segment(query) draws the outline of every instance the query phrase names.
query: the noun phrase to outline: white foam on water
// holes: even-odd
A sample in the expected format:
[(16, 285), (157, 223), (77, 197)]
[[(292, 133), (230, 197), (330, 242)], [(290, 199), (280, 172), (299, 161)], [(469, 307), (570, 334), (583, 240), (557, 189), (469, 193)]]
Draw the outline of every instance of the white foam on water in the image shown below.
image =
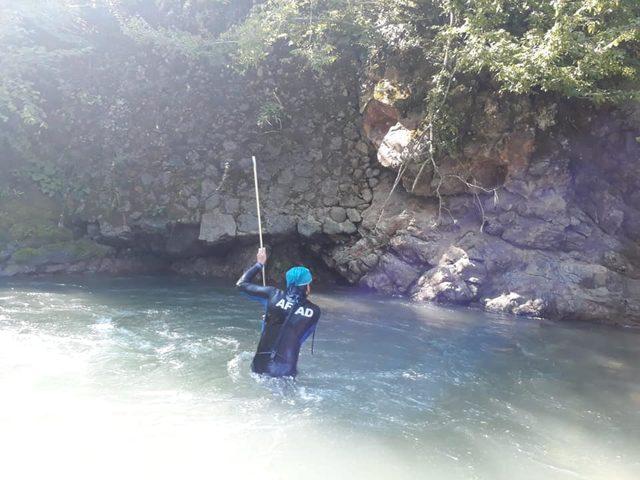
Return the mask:
[[(628, 480), (640, 478), (637, 407), (640, 403), (633, 342), (607, 331), (618, 350), (611, 352), (585, 333), (557, 339), (550, 325), (543, 332), (502, 319), (494, 329), (490, 318), (429, 308), (435, 319), (402, 317), (397, 323), (381, 303), (325, 296), (322, 348), (312, 357), (303, 351), (299, 379), (272, 379), (250, 373), (250, 365), (258, 335), (257, 322), (245, 322), (253, 310), (240, 312), (232, 319), (211, 314), (212, 300), (190, 296), (190, 315), (199, 315), (194, 323), (168, 308), (148, 308), (155, 303), (172, 304), (171, 289), (149, 287), (147, 301), (123, 288), (109, 301), (107, 289), (99, 299), (56, 291), (47, 296), (11, 294), (10, 313), (0, 306), (0, 471), (6, 479), (194, 479), (207, 478), (314, 479), (562, 480), (567, 479)], [(521, 338), (510, 339), (516, 324), (524, 326)], [(416, 316), (421, 309), (398, 304)], [(357, 322), (343, 320), (354, 315), (368, 317)], [(566, 357), (552, 357), (554, 344)], [(220, 296), (221, 307), (228, 303), (229, 296)]]
[(161, 336), (165, 338), (174, 340), (177, 339), (181, 338), (182, 336), (179, 332), (171, 331), (167, 329), (162, 329), (164, 330), (157, 330), (156, 333)]
[(229, 376), (233, 382), (237, 383), (247, 376), (250, 370), (249, 368), (254, 355), (250, 352), (244, 351), (233, 356), (227, 363), (227, 369)]
[(213, 338), (214, 343), (216, 346), (231, 347), (235, 351), (237, 351), (240, 345), (239, 341), (233, 337), (223, 336), (217, 336)]
[(169, 344), (162, 347), (155, 348), (155, 352), (161, 357), (165, 357), (170, 355), (171, 353), (176, 351), (176, 347), (175, 344)]
[(12, 331), (0, 330), (0, 360), (2, 367), (0, 377), (4, 382), (19, 381), (20, 383), (29, 378), (34, 381), (49, 376), (80, 375), (86, 372), (88, 365), (88, 354), (79, 348), (80, 344), (74, 345), (74, 341), (67, 341), (53, 335), (43, 334), (23, 334)]

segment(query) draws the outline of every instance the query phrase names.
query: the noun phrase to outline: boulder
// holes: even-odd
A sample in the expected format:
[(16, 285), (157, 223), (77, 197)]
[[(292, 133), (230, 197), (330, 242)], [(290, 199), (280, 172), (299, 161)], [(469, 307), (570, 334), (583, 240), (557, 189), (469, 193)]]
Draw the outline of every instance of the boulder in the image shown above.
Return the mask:
[(340, 226), (342, 233), (349, 235), (355, 234), (357, 232), (357, 228), (350, 220), (346, 220), (340, 224)]
[(412, 132), (399, 123), (390, 129), (384, 137), (378, 151), (377, 158), (381, 165), (387, 168), (398, 169), (402, 162), (401, 155), (403, 151), (409, 144), (411, 140)]
[(433, 301), (456, 304), (467, 304), (471, 302), (475, 299), (477, 292), (471, 289), (468, 284), (451, 272), (449, 268), (443, 267), (437, 267), (420, 278), (411, 298), (416, 301)]
[(421, 276), (412, 292), (412, 298), (417, 301), (433, 301), (457, 304), (467, 304), (477, 299), (480, 287), (486, 279), (485, 267), (470, 259), (466, 251), (457, 247), (450, 247), (441, 257), (437, 266), (429, 270)]
[(299, 220), (297, 226), (297, 230), (300, 235), (306, 238), (310, 238), (322, 232), (322, 224), (314, 218), (309, 216), (304, 219)]
[(362, 221), (362, 217), (359, 211), (355, 209), (351, 208), (346, 211), (348, 219), (354, 224), (359, 223)]
[(367, 287), (382, 291), (389, 293), (406, 293), (415, 282), (420, 275), (420, 270), (414, 266), (404, 262), (393, 254), (389, 253), (385, 253), (377, 262), (375, 268), (362, 278), (361, 283)]
[(517, 246), (540, 249), (559, 249), (562, 244), (565, 237), (565, 225), (549, 222), (535, 218), (531, 218), (515, 216), (515, 220), (506, 225), (501, 235), (502, 239)]
[(483, 300), (483, 305), (487, 311), (499, 313), (509, 313), (526, 316), (539, 316), (543, 314), (546, 306), (545, 302), (541, 299), (537, 298), (534, 299), (525, 297), (515, 292), (509, 292), (497, 296), (493, 298), (487, 298)]
[(237, 216), (237, 228), (238, 232), (258, 234), (258, 219), (256, 214), (250, 213), (244, 213)]
[(234, 217), (230, 215), (214, 212), (202, 214), (199, 239), (208, 243), (213, 244), (220, 242), (228, 241), (234, 238), (237, 232), (237, 226)]
[(324, 220), (322, 227), (323, 232), (328, 235), (334, 235), (345, 234), (349, 235), (355, 233), (357, 230), (357, 228), (351, 221), (347, 220), (339, 223), (329, 217)]
[(99, 236), (103, 242), (113, 245), (125, 244), (129, 242), (133, 239), (133, 234), (131, 228), (127, 225), (115, 226), (105, 220), (100, 220), (99, 225)]
[(297, 223), (296, 218), (291, 215), (276, 214), (274, 215), (267, 215), (264, 221), (265, 232), (272, 235), (288, 235), (296, 233), (296, 227)]
[(330, 216), (335, 222), (340, 223), (344, 222), (347, 218), (347, 212), (344, 208), (340, 207), (333, 207), (330, 211)]

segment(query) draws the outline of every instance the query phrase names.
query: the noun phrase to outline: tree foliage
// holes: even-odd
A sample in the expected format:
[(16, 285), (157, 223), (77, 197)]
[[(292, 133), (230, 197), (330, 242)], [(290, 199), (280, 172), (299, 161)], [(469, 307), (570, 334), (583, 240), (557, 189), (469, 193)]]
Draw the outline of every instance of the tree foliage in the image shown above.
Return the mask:
[(471, 73), (486, 70), (492, 74), (503, 90), (518, 93), (527, 93), (535, 89), (558, 93), (567, 97), (585, 98), (598, 103), (605, 101), (618, 102), (640, 98), (640, 2), (634, 0), (536, 0), (510, 1), (476, 0), (465, 5), (451, 6), (458, 20), (457, 25), (450, 32), (458, 38), (461, 69)]
[[(230, 66), (243, 73), (274, 57), (284, 62), (296, 61), (319, 73), (346, 53), (365, 59), (377, 55), (393, 56), (411, 50), (435, 73), (426, 80), (428, 115), (447, 113), (443, 102), (452, 83), (463, 82), (480, 74), (491, 77), (499, 90), (521, 94), (548, 92), (595, 102), (623, 102), (640, 98), (640, 3), (636, 0), (223, 0), (95, 0), (89, 3), (72, 0), (7, 0), (0, 7), (0, 135), (21, 151), (47, 123), (47, 97), (53, 89), (65, 90), (63, 68), (71, 58), (90, 54), (97, 49), (115, 49), (125, 42), (194, 62), (207, 62), (211, 66)], [(77, 98), (93, 98), (90, 93), (74, 91)]]
[[(77, 38), (73, 33), (71, 18), (60, 14), (63, 7), (55, 2), (37, 2), (28, 0), (12, 10), (6, 7), (0, 10), (0, 73), (0, 121), (7, 121), (16, 114), (26, 125), (43, 125), (46, 116), (41, 107), (40, 94), (33, 83), (41, 67), (53, 71), (57, 63), (72, 53), (71, 46), (76, 46)], [(48, 45), (44, 43), (45, 37), (49, 39)]]
[(349, 46), (369, 50), (421, 48), (426, 61), (437, 59), (448, 43), (449, 57), (457, 62), (457, 72), (474, 75), (487, 71), (504, 91), (525, 94), (535, 90), (559, 93), (567, 97), (578, 97), (598, 102), (609, 101), (618, 102), (638, 97), (640, 77), (640, 2), (634, 0), (457, 0), (268, 0), (254, 9), (247, 19), (226, 35), (239, 41), (234, 56), (240, 64), (254, 65), (262, 61), (277, 42), (287, 42), (293, 55), (304, 57), (314, 69), (332, 62)]

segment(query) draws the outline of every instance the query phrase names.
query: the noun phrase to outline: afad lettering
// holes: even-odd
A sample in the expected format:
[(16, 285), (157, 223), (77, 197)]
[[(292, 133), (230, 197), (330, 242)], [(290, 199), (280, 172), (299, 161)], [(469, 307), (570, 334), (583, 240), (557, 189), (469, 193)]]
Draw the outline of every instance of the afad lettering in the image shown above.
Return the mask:
[[(296, 315), (301, 315), (310, 319), (313, 315), (313, 309), (306, 307), (300, 306), (295, 312)], [(290, 302), (288, 302), (282, 299), (276, 303), (276, 306), (281, 308), (285, 310), (285, 311), (291, 309), (294, 305)]]

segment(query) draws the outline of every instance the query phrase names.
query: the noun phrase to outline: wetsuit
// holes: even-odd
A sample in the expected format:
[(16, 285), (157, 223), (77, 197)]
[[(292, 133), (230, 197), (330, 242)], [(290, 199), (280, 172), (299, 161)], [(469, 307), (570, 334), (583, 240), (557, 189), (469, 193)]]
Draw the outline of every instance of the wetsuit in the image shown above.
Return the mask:
[(239, 289), (250, 296), (260, 300), (266, 305), (266, 311), (262, 328), (262, 332), (257, 351), (252, 362), (252, 370), (257, 373), (266, 374), (273, 377), (292, 376), (297, 375), (297, 363), (300, 349), (305, 340), (314, 332), (321, 312), (318, 306), (307, 300), (305, 292), (306, 287), (290, 286), (286, 292), (270, 286), (263, 286), (251, 283), (252, 278), (262, 269), (261, 263), (256, 263), (241, 276), (237, 283)]

